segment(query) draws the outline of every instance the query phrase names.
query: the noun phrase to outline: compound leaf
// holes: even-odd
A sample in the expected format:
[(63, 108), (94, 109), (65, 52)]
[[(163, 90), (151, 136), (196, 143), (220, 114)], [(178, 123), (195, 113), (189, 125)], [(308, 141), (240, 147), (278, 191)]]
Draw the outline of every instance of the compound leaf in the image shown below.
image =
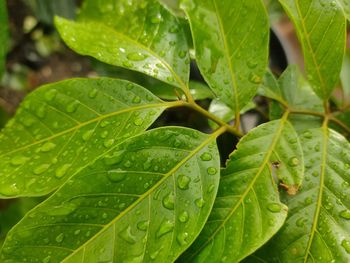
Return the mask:
[(303, 49), (304, 57), (309, 80), (317, 95), (324, 99), (329, 98), (339, 79), (339, 75), (341, 70), (345, 49), (346, 31), (346, 21), (342, 9), (336, 1), (314, 0), (279, 0), (295, 24)]
[(18, 224), (10, 232), (3, 247), (2, 256), (5, 261), (18, 262), (25, 258), (27, 262), (48, 262), (51, 258), (59, 262), (173, 262), (195, 239), (203, 227), (213, 205), (219, 182), (220, 159), (215, 140), (220, 131), (211, 135), (207, 135), (194, 130), (178, 127), (164, 127), (130, 138), (112, 149), (97, 161), (74, 176), (47, 200), (34, 209)]
[(85, 2), (81, 12), (79, 22), (70, 21), (60, 18), (56, 18), (56, 26), (66, 44), (76, 52), (83, 55), (88, 55), (108, 64), (119, 66), (141, 72), (168, 83), (179, 87), (183, 89), (188, 89), (187, 84), (189, 76), (189, 58), (187, 42), (184, 32), (178, 20), (173, 16), (155, 0), (130, 1), (124, 0), (115, 2), (114, 0), (100, 1), (90, 0)]
[(312, 129), (304, 132), (301, 137), (304, 152), (305, 164), (305, 182), (299, 194), (286, 199), (289, 209), (289, 215), (285, 225), (277, 235), (264, 250), (267, 253), (262, 253), (269, 262), (350, 262), (350, 189), (349, 185), (350, 181), (350, 177), (348, 172), (350, 160), (350, 144), (344, 137), (336, 132), (325, 127), (322, 128)]
[(277, 173), (280, 178), (289, 187), (289, 193), (294, 195), (301, 182), (303, 175), (303, 167), (302, 150), (296, 133), (287, 120), (288, 114), (281, 119), (264, 124), (250, 131), (238, 144), (237, 149), (232, 155), (226, 167), (221, 174), (220, 184), (214, 207), (204, 229), (199, 237), (183, 257), (184, 262), (220, 262), (225, 258), (232, 262), (238, 262), (253, 252), (271, 238), (283, 224), (287, 214), (287, 207), (280, 202), (277, 188), (274, 182), (274, 173)]
[(269, 26), (269, 22), (264, 5), (261, 0), (232, 1), (230, 0), (195, 0), (191, 1), (183, 1), (182, 5), (189, 19), (195, 48), (197, 62), (202, 74), (216, 96), (233, 109), (236, 114), (252, 99), (255, 94), (265, 72), (268, 60)]
[(47, 194), (59, 186), (71, 175), (81, 168), (87, 165), (114, 145), (119, 143), (129, 137), (140, 133), (147, 129), (155, 120), (171, 103), (164, 103), (147, 90), (131, 82), (114, 79), (103, 78), (99, 79), (74, 79), (47, 85), (36, 90), (27, 97), (15, 116), (0, 133), (0, 198), (11, 198), (19, 196), (34, 196)]

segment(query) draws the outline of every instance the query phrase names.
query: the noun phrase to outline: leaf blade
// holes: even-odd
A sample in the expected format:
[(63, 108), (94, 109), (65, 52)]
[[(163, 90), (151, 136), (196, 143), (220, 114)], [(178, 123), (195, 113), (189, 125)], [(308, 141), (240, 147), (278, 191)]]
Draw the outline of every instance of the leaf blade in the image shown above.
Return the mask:
[(129, 137), (142, 132), (150, 126), (163, 110), (172, 104), (165, 103), (143, 88), (130, 82), (105, 78), (99, 79), (73, 79), (45, 86), (35, 91), (27, 97), (15, 116), (1, 132), (0, 141), (1, 147), (0, 151), (1, 167), (0, 193), (2, 198), (9, 198), (17, 196), (32, 196), (43, 195), (50, 192), (59, 186), (70, 176), (102, 154), (113, 145), (121, 142)]
[[(219, 179), (219, 168), (220, 162), (215, 140), (218, 133), (208, 136), (196, 131), (179, 127), (167, 127), (150, 131), (130, 139), (112, 150), (91, 167), (75, 176), (55, 194), (25, 217), (12, 231), (4, 246), (3, 253), (5, 258), (14, 260), (22, 255), (18, 251), (26, 246), (35, 246), (26, 251), (26, 259), (36, 258), (45, 259), (49, 254), (63, 262), (74, 262), (78, 259), (83, 259), (87, 262), (95, 262), (103, 259), (114, 262), (117, 258), (160, 262), (173, 261), (192, 242), (203, 226), (214, 201)], [(63, 248), (65, 255), (44, 253), (40, 247), (44, 245), (54, 251), (57, 246)], [(50, 239), (48, 243), (40, 237), (43, 230)], [(168, 197), (172, 190), (179, 197), (172, 200)], [(152, 166), (144, 170), (144, 164), (152, 160)], [(86, 217), (87, 210), (83, 208), (89, 204), (91, 215)], [(12, 240), (17, 240), (19, 247), (14, 249)], [(35, 249), (41, 252), (38, 256), (30, 253)], [(30, 238), (27, 234), (22, 234), (29, 231), (35, 235)], [(112, 159), (117, 156), (123, 156), (120, 160)], [(100, 248), (105, 248), (105, 252), (100, 252)], [(78, 235), (72, 234), (80, 229)], [(100, 212), (93, 216), (96, 209)], [(147, 218), (151, 212), (153, 218)], [(90, 185), (93, 180), (96, 185)], [(62, 210), (63, 204), (67, 210)], [(43, 218), (49, 213), (50, 217)], [(199, 175), (199, 182), (195, 179)], [(153, 208), (149, 208), (152, 201)], [(146, 236), (146, 243), (142, 242)], [(122, 201), (125, 206), (120, 206)], [(116, 211), (112, 209), (116, 205)], [(112, 242), (113, 248), (109, 247)], [(65, 235), (63, 239), (61, 233)]]
[[(268, 54), (268, 48), (269, 24), (264, 4), (259, 0), (250, 0), (243, 3), (232, 1), (223, 1), (211, 0), (201, 1), (197, 0), (195, 1), (184, 1), (183, 7), (190, 21), (198, 65), (202, 74), (217, 97), (223, 101), (237, 113), (250, 101), (255, 94), (267, 66)], [(233, 12), (235, 12), (235, 20), (231, 23)], [(255, 52), (254, 46), (259, 46), (259, 52)], [(238, 22), (241, 26), (236, 26)]]
[(325, 100), (329, 98), (338, 81), (345, 50), (346, 28), (346, 21), (343, 12), (338, 4), (334, 1), (317, 1), (313, 0), (303, 1), (280, 0), (280, 2), (293, 21), (295, 25), (302, 45), (308, 77), (316, 94)]

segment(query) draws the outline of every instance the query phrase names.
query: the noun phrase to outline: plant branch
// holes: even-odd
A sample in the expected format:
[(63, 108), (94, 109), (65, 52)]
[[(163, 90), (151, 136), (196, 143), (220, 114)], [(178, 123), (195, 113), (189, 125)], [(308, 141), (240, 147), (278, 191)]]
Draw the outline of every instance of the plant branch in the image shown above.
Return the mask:
[(325, 118), (326, 114), (324, 113), (314, 111), (304, 110), (300, 110), (292, 109), (288, 108), (287, 110), (292, 114), (305, 115), (310, 115), (322, 118)]

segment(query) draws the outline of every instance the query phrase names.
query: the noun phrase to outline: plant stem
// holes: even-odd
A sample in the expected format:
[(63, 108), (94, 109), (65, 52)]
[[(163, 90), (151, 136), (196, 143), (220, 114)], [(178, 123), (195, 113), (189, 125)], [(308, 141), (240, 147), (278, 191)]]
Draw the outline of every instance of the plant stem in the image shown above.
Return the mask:
[(320, 112), (305, 110), (288, 109), (291, 114), (308, 115), (316, 116), (319, 117), (323, 118), (327, 115), (325, 114)]

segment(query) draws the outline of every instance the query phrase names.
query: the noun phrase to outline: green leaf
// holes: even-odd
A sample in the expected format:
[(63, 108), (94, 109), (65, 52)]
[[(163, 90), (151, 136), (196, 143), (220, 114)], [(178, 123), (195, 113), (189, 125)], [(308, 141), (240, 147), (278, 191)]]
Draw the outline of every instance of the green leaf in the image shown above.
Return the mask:
[(189, 58), (187, 42), (183, 30), (179, 21), (174, 17), (155, 0), (130, 1), (124, 0), (116, 2), (112, 0), (100, 1), (90, 0), (85, 2), (80, 17), (80, 22), (73, 22), (60, 18), (56, 18), (56, 26), (66, 44), (76, 52), (83, 55), (88, 55), (108, 64), (119, 66), (144, 73), (158, 79), (186, 90), (189, 77)]
[(301, 136), (305, 160), (305, 182), (300, 193), (296, 196), (287, 198), (287, 203), (289, 207), (289, 215), (285, 225), (269, 245), (265, 249), (268, 255), (265, 259), (271, 262), (350, 262), (350, 186), (349, 188), (350, 179), (348, 170), (350, 161), (350, 144), (345, 138), (336, 132), (325, 127), (307, 131)]
[(347, 50), (346, 55), (345, 53), (343, 64), (341, 73), (340, 77), (343, 90), (343, 93), (346, 101), (347, 100), (348, 102), (350, 95), (350, 50)]
[(302, 150), (296, 133), (287, 120), (287, 114), (282, 119), (264, 124), (252, 130), (238, 143), (237, 149), (232, 155), (226, 167), (221, 174), (221, 179), (217, 197), (213, 209), (204, 229), (193, 245), (183, 256), (183, 262), (221, 262), (224, 258), (232, 262), (238, 262), (253, 252), (271, 238), (283, 224), (287, 214), (287, 207), (279, 202), (279, 194), (273, 178), (276, 172), (284, 183), (290, 186), (290, 193), (294, 194), (301, 182), (303, 175), (303, 165)]
[(158, 1), (174, 15), (182, 18), (186, 17), (182, 9), (181, 11), (180, 4), (180, 0), (160, 0)]
[(341, 7), (342, 7), (346, 17), (350, 22), (350, 5), (348, 0), (337, 0)]
[(342, 10), (336, 1), (318, 0), (279, 0), (290, 17), (293, 21), (296, 27), (300, 41), (302, 45), (308, 78), (313, 88), (318, 96), (325, 100), (329, 98), (338, 81), (345, 49), (346, 31), (346, 21)]
[(116, 79), (100, 78), (102, 79), (74, 79), (47, 85), (35, 91), (27, 97), (15, 116), (0, 133), (0, 198), (10, 198), (18, 196), (34, 196), (47, 194), (59, 186), (78, 170), (94, 161), (99, 156), (107, 151), (114, 145), (119, 144), (129, 137), (140, 133), (147, 129), (166, 108), (179, 102), (164, 103), (144, 88), (130, 82)]
[(202, 74), (216, 96), (233, 109), (236, 114), (253, 98), (261, 81), (266, 69), (268, 61), (269, 23), (264, 5), (261, 0), (232, 1), (230, 0), (221, 1), (217, 0), (186, 0), (182, 5), (190, 21), (198, 66)]
[(190, 129), (178, 127), (163, 127), (129, 139), (111, 150), (91, 166), (83, 170), (71, 179), (47, 200), (33, 210), (18, 224), (11, 230), (5, 242), (2, 252), (3, 260), (15, 263), (26, 258), (27, 262), (42, 261), (53, 259), (58, 262), (172, 262), (191, 244), (205, 224), (213, 204), (219, 183), (220, 160), (215, 140), (220, 132), (208, 135)]
[(0, 49), (0, 79), (4, 71), (7, 51), (8, 35), (8, 24), (6, 1), (4, 0), (0, 0)]

